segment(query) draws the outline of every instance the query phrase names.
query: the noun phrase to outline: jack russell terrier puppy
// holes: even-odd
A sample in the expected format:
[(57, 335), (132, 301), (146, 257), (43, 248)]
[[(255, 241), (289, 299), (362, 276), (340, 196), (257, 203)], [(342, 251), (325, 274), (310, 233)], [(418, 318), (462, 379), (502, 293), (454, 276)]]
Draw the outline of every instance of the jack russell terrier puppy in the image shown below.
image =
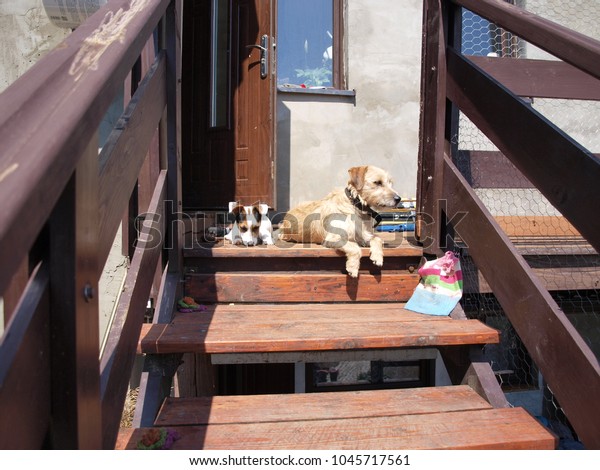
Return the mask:
[(273, 245), (272, 230), (272, 224), (267, 214), (269, 208), (267, 204), (255, 204), (251, 206), (244, 206), (236, 202), (229, 202), (229, 212), (233, 214), (235, 218), (233, 226), (230, 232), (226, 234), (224, 238), (233, 244), (238, 245), (254, 246), (261, 243), (268, 245)]

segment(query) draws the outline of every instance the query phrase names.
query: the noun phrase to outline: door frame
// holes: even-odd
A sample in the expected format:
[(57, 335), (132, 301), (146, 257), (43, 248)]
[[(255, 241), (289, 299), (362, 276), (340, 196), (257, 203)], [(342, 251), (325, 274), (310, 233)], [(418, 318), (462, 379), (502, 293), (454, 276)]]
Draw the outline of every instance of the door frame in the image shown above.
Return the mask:
[[(234, 31), (235, 23), (233, 16), (237, 7), (247, 8), (247, 12), (250, 17), (247, 21), (257, 28), (257, 36), (269, 34), (269, 43), (268, 89), (260, 97), (268, 97), (268, 111), (256, 122), (248, 125), (249, 132), (261, 132), (265, 137), (263, 150), (250, 149), (251, 182), (257, 179), (252, 172), (262, 179), (251, 189), (264, 188), (261, 202), (265, 202), (275, 209), (276, 197), (276, 110), (277, 106), (275, 41), (276, 35), (276, 0), (227, 0), (229, 5), (228, 58), (228, 102), (229, 110), (227, 142), (217, 142), (214, 147), (211, 141), (221, 130), (209, 126), (211, 78), (211, 65), (213, 6), (217, 0), (209, 2), (184, 2), (183, 12), (182, 53), (182, 99), (181, 114), (183, 189), (183, 206), (185, 210), (226, 210), (230, 201), (237, 200), (250, 204), (257, 201), (239, 195), (240, 187), (239, 178), (240, 166), (236, 162), (235, 151), (239, 134), (240, 110), (234, 100), (238, 91), (237, 63), (233, 63), (239, 55), (239, 64), (246, 59), (241, 56), (246, 44), (233, 44), (238, 32)], [(253, 64), (246, 73), (259, 73), (259, 67)], [(254, 48), (249, 55), (253, 60), (259, 56)], [(266, 13), (267, 21), (260, 17)]]

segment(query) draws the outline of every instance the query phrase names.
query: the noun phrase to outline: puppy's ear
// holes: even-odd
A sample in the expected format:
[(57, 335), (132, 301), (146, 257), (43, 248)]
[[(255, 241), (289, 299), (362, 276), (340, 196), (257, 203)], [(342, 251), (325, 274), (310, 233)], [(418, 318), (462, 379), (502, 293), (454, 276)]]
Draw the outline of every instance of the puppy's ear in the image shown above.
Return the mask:
[(358, 190), (360, 190), (363, 188), (365, 181), (365, 175), (368, 169), (368, 166), (363, 166), (359, 167), (353, 167), (348, 170), (350, 177), (349, 183)]
[[(239, 203), (235, 201), (231, 202), (229, 202), (229, 212), (232, 213), (233, 213), (235, 208), (239, 206)], [(239, 212), (239, 209), (238, 210)]]
[(257, 206), (260, 214), (263, 215), (267, 215), (269, 210), (269, 208), (268, 204), (259, 203), (255, 206)]
[(252, 211), (254, 218), (258, 221), (260, 221), (261, 215), (259, 205), (255, 204), (252, 207)]
[(236, 221), (240, 221), (240, 214), (245, 211), (244, 210), (244, 206), (236, 202), (230, 202), (229, 205), (229, 210), (234, 216)]

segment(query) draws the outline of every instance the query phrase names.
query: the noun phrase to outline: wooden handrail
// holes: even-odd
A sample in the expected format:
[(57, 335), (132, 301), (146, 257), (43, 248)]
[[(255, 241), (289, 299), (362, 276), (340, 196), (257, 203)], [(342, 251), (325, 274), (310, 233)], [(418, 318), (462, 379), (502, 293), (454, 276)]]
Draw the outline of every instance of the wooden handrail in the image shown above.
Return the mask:
[[(41, 262), (34, 268), (23, 295), (5, 332), (3, 340), (0, 344), (0, 403), (10, 404), (1, 410), (0, 425), (1, 449), (33, 449), (42, 445), (50, 419), (50, 401), (49, 401), (51, 378), (50, 358), (48, 354), (40, 355), (38, 351), (48, 351), (50, 338), (47, 332), (47, 317), (49, 298), (49, 277), (48, 266)], [(18, 382), (19, 386), (19, 393), (15, 394), (12, 385)], [(24, 373), (24, 371), (36, 371), (36, 373)]]
[(111, 247), (114, 235), (121, 220), (122, 212), (128, 201), (147, 153), (148, 146), (157, 128), (147, 123), (159, 123), (166, 104), (166, 60), (164, 51), (159, 54), (143, 80), (104, 146), (100, 155), (99, 208), (99, 219), (100, 255), (102, 259), (106, 257)]
[(162, 171), (157, 182), (146, 220), (143, 225), (136, 250), (125, 283), (130, 288), (120, 296), (117, 312), (101, 362), (101, 396), (103, 411), (103, 448), (108, 449), (114, 448), (120, 422), (120, 413), (123, 408), (128, 384), (123, 378), (122, 370), (132, 370), (139, 336), (144, 318), (148, 296), (154, 277), (162, 248), (162, 243), (156, 239), (157, 234), (165, 234), (164, 204), (166, 189), (166, 171)]
[[(600, 252), (600, 219), (590, 216), (597, 209), (597, 183), (600, 179), (600, 160), (568, 136), (561, 132), (539, 113), (517, 98), (493, 79), (450, 47), (447, 52), (447, 96), (512, 162), (576, 228), (596, 250)], [(512, 122), (518, 122), (520, 126), (507, 126)]]
[(515, 253), (515, 248), (448, 157), (444, 161), (444, 197), (448, 200), (447, 214), (450, 219), (459, 211), (466, 213), (465, 219), (455, 228), (468, 247), (470, 255), (489, 283), (494, 287), (494, 291), (507, 316), (523, 342), (568, 416), (577, 426), (577, 431), (589, 445), (598, 446), (600, 433), (600, 410), (597, 405), (597, 398), (600, 394), (600, 366), (594, 354), (521, 256)]
[[(506, 87), (461, 54), (453, 36), (460, 24), (455, 5), (463, 6), (567, 62), (554, 68), (572, 81), (594, 83), (593, 89), (570, 96), (566, 88), (546, 87), (538, 92), (550, 98), (555, 90), (561, 98), (596, 99), (600, 74), (600, 42), (532, 14), (505, 2), (486, 0), (426, 0), (424, 4), (424, 52), (422, 73), (423, 109), (421, 117), (419, 195), (420, 208), (432, 210), (429, 215), (440, 220), (423, 231), (428, 240), (437, 243), (428, 251), (432, 254), (444, 248), (447, 234), (457, 233), (467, 245), (469, 253), (493, 290), (507, 316), (542, 373), (579, 437), (588, 448), (600, 448), (600, 417), (594, 400), (600, 393), (600, 367), (594, 354), (566, 317), (469, 186), (449, 156), (458, 150), (456, 139), (458, 110), (462, 111), (498, 148), (562, 213), (596, 250), (600, 252), (600, 226), (592, 215), (599, 202), (597, 182), (600, 178), (600, 160), (519, 99)], [(497, 67), (506, 77), (506, 68), (519, 61), (518, 70), (547, 70), (548, 63), (478, 58), (476, 62), (490, 69)], [(518, 90), (527, 96), (527, 84)]]
[(465, 57), (505, 86), (518, 96), (533, 98), (571, 99), (580, 100), (600, 100), (600, 81), (577, 68), (565, 62), (554, 60), (548, 60), (475, 56), (467, 56)]
[[(43, 445), (58, 448), (112, 448), (115, 441), (143, 317), (157, 270), (163, 270), (163, 242), (169, 236), (175, 251), (180, 249), (166, 222), (178, 214), (165, 214), (165, 200), (179, 193), (178, 144), (174, 131), (176, 119), (176, 23), (175, 0), (111, 0), (0, 95), (0, 239), (0, 296), (4, 293), (15, 272), (35, 265), (0, 344), (0, 427), (15, 438), (0, 440), (0, 448), (35, 448)], [(130, 199), (150, 148), (163, 149), (163, 156), (153, 159), (158, 177), (147, 220), (158, 224), (143, 224), (126, 282), (126, 293), (118, 303), (118, 317), (112, 326), (108, 343), (99, 362), (98, 281), (124, 212), (131, 207)], [(99, 155), (98, 150), (98, 127), (109, 106), (119, 94), (135, 62), (149, 44), (154, 58), (153, 36), (158, 33), (160, 50)], [(132, 218), (140, 211), (134, 207)], [(170, 278), (179, 276), (172, 270)], [(38, 355), (46, 361), (40, 365)]]
[(456, 4), (462, 6), (533, 44), (562, 60), (600, 79), (600, 41), (534, 14), (507, 2), (487, 0), (450, 0)]
[(0, 215), (0, 257), (4, 266), (0, 272), (0, 292), (4, 291), (17, 268), (34, 242), (83, 152), (117, 93), (122, 87), (124, 80), (169, 4), (168, 0), (114, 0), (109, 2), (64, 40), (61, 46), (50, 52), (0, 95), (0, 199), (4, 205)]

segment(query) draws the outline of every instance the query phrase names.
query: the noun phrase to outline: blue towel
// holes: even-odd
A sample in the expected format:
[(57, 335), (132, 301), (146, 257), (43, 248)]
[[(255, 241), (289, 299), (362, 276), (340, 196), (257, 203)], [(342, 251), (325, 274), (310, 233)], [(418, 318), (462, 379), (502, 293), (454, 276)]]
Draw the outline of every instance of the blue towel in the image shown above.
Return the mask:
[(422, 288), (422, 284), (419, 284), (415, 290), (415, 291), (405, 306), (405, 309), (420, 313), (438, 316), (448, 316), (452, 311), (460, 300), (460, 296), (456, 297), (452, 297), (445, 295), (441, 295), (435, 292)]

